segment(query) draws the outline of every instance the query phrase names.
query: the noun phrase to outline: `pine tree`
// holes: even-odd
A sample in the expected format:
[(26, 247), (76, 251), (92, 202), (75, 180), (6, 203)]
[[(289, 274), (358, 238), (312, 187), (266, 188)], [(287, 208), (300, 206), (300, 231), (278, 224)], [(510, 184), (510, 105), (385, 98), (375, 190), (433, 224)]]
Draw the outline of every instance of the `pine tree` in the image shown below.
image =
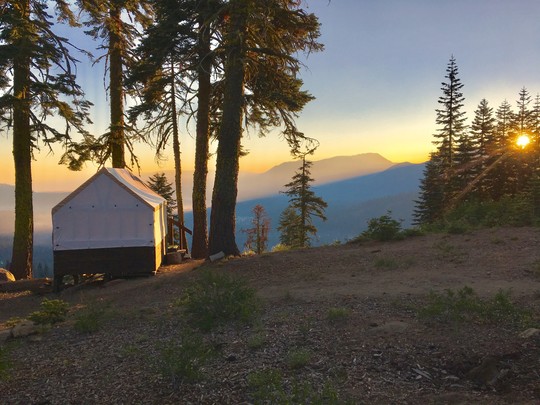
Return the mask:
[(444, 188), (445, 182), (443, 181), (444, 173), (439, 160), (438, 154), (434, 152), (426, 163), (420, 185), (419, 199), (415, 201), (416, 206), (413, 214), (414, 218), (414, 223), (417, 225), (432, 223), (442, 218), (445, 202), (444, 198), (445, 192)]
[(156, 173), (150, 177), (147, 183), (148, 187), (166, 200), (167, 204), (167, 213), (170, 218), (173, 214), (176, 207), (175, 192), (172, 184), (167, 179), (165, 173)]
[(259, 255), (266, 251), (267, 247), (269, 231), (270, 231), (270, 220), (263, 206), (258, 204), (253, 209), (252, 227), (247, 229), (243, 229), (243, 232), (247, 234), (247, 239), (245, 245), (246, 249), (254, 252)]
[[(455, 154), (455, 171), (453, 171), (453, 177), (451, 180), (453, 190), (459, 192), (465, 189), (475, 178), (477, 174), (476, 165), (478, 164), (476, 150), (474, 146), (473, 140), (469, 135), (464, 133), (457, 140)], [(475, 197), (469, 192), (467, 198)]]
[[(74, 69), (76, 61), (70, 54), (70, 44), (68, 39), (55, 35), (53, 18), (49, 13), (49, 2), (34, 0), (18, 0), (3, 4), (0, 16), (0, 87), (2, 91), (0, 98), (0, 121), (7, 131), (13, 131), (13, 152), (15, 167), (15, 226), (11, 270), (17, 279), (32, 276), (33, 222), (32, 184), (31, 162), (34, 150), (38, 148), (38, 138), (46, 145), (61, 143), (65, 145), (70, 141), (73, 130), (86, 135), (84, 124), (88, 122), (88, 110), (91, 104), (84, 100), (82, 91), (75, 81)], [(57, 20), (68, 23), (73, 26), (77, 25), (74, 15), (64, 1), (55, 1), (55, 7)], [(59, 117), (65, 123), (64, 128), (60, 130), (56, 120), (52, 125), (50, 119)]]
[(451, 172), (455, 165), (455, 157), (456, 141), (464, 134), (465, 128), (465, 112), (462, 111), (464, 104), (464, 98), (461, 92), (463, 85), (458, 76), (458, 68), (454, 57), (452, 56), (447, 67), (445, 77), (449, 81), (443, 82), (441, 88), (443, 95), (439, 97), (438, 103), (443, 107), (436, 110), (437, 113), (436, 124), (440, 126), (439, 132), (433, 136), (437, 139), (433, 142), (437, 147), (437, 152), (440, 157), (440, 161), (444, 169)]
[[(453, 55), (448, 64), (445, 77), (449, 81), (441, 83), (443, 94), (437, 102), (443, 107), (437, 110), (436, 124), (440, 126), (433, 142), (438, 149), (430, 155), (430, 161), (427, 163), (420, 189), (420, 193), (414, 215), (416, 224), (429, 223), (441, 218), (444, 212), (450, 205), (462, 186), (471, 177), (471, 173), (463, 173), (463, 179), (459, 180), (459, 174), (456, 170), (468, 171), (467, 167), (458, 168), (458, 164), (464, 164), (470, 161), (471, 147), (469, 140), (465, 134), (465, 113), (462, 109), (464, 105), (464, 98), (461, 92), (463, 85), (458, 76), (458, 68)], [(460, 149), (458, 153), (458, 144)]]
[[(496, 148), (493, 159), (496, 160), (501, 159), (511, 145), (510, 135), (514, 113), (513, 112), (510, 103), (505, 99), (498, 108), (496, 112), (495, 142)], [(494, 200), (498, 200), (507, 193), (507, 182), (508, 174), (512, 167), (505, 160), (501, 160), (499, 164), (492, 170), (488, 177), (491, 184), (490, 191), (491, 198)]]
[(280, 233), (280, 244), (289, 247), (293, 248), (301, 246), (300, 239), (298, 232), (300, 228), (299, 216), (295, 209), (291, 206), (287, 206), (280, 215), (278, 230)]
[[(185, 106), (190, 105), (191, 95), (190, 90), (193, 86), (191, 77), (196, 69), (191, 67), (199, 64), (192, 56), (195, 50), (197, 38), (196, 34), (197, 6), (194, 1), (167, 0), (153, 3), (155, 20), (144, 32), (142, 41), (134, 51), (137, 60), (132, 64), (126, 85), (137, 89), (141, 102), (129, 110), (130, 121), (135, 125), (139, 117), (143, 117), (144, 126), (141, 131), (155, 136), (156, 153), (159, 159), (163, 154), (171, 139), (175, 168), (176, 205), (178, 209), (178, 220), (181, 224), (180, 241), (180, 249), (187, 249), (187, 241), (184, 229), (184, 216), (182, 186), (182, 168), (178, 116), (186, 110)], [(199, 184), (194, 184), (194, 190), (202, 186)], [(198, 253), (192, 257), (200, 258)], [(203, 184), (204, 192), (207, 184)], [(204, 215), (206, 220), (206, 206)]]
[[(477, 107), (473, 121), (471, 125), (471, 140), (474, 151), (474, 159), (476, 164), (474, 166), (474, 177), (481, 175), (491, 163), (495, 161), (497, 153), (497, 147), (495, 129), (495, 118), (493, 115), (493, 110), (486, 99), (482, 99)], [(481, 199), (485, 199), (489, 195), (489, 191), (492, 187), (492, 182), (490, 177), (484, 177), (476, 186), (476, 192)]]
[(523, 191), (529, 182), (533, 172), (532, 165), (532, 155), (524, 151), (521, 153), (509, 153), (514, 147), (519, 136), (524, 135), (531, 136), (533, 129), (532, 112), (529, 108), (531, 98), (526, 88), (522, 88), (519, 93), (519, 96), (516, 102), (517, 110), (511, 117), (508, 129), (506, 143), (507, 157), (503, 163), (504, 175), (500, 180), (504, 183), (501, 186), (505, 195), (514, 195)]
[(78, 168), (84, 160), (93, 159), (103, 166), (110, 157), (113, 168), (126, 168), (125, 151), (127, 147), (130, 154), (132, 164), (138, 164), (133, 148), (133, 137), (128, 136), (128, 127), (125, 122), (125, 109), (124, 102), (126, 95), (124, 80), (126, 70), (133, 62), (131, 51), (135, 46), (136, 41), (140, 38), (139, 27), (145, 27), (151, 22), (152, 12), (150, 2), (145, 0), (77, 0), (78, 4), (89, 18), (84, 24), (91, 28), (85, 32), (97, 40), (104, 40), (99, 49), (105, 49), (105, 54), (99, 57), (98, 61), (104, 57), (107, 62), (108, 82), (107, 87), (110, 100), (110, 123), (109, 130), (97, 139), (88, 137), (82, 142), (73, 145), (65, 156), (65, 160), (70, 162), (70, 166)]
[(301, 90), (302, 82), (297, 76), (302, 65), (295, 55), (302, 51), (310, 51), (323, 49), (317, 41), (319, 34), (318, 19), (301, 8), (302, 2), (294, 0), (271, 0), (262, 2), (253, 0), (230, 0), (227, 4), (227, 14), (222, 52), (225, 56), (224, 65), (223, 100), (218, 136), (216, 171), (213, 194), (210, 227), (209, 250), (211, 254), (221, 251), (235, 255), (240, 254), (235, 240), (235, 214), (239, 161), (242, 152), (241, 141), (244, 119), (250, 125), (258, 127), (261, 134), (265, 134), (269, 127), (284, 127), (282, 133), (293, 151), (297, 150), (304, 135), (296, 128), (295, 119), (306, 103), (314, 98), (308, 93)]
[(317, 229), (313, 223), (313, 217), (326, 221), (326, 217), (324, 213), (327, 203), (321, 198), (316, 196), (311, 187), (312, 180), (310, 170), (312, 163), (306, 160), (306, 155), (301, 155), (302, 165), (293, 177), (291, 182), (284, 186), (288, 189), (282, 193), (289, 195), (289, 203), (288, 207), (296, 214), (297, 218), (293, 217), (290, 212), (287, 215), (294, 221), (288, 222), (280, 222), (280, 229), (289, 235), (294, 235), (291, 247), (309, 247), (311, 244), (311, 237), (316, 235)]

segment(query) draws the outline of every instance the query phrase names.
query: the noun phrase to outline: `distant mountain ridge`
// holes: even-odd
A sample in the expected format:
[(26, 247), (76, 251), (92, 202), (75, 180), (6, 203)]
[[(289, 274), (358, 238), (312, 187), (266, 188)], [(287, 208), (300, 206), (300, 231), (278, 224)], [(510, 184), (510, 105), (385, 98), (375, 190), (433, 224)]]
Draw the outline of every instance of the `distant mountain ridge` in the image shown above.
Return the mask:
[[(313, 187), (314, 192), (329, 204), (326, 210), (327, 222), (316, 220), (315, 224), (318, 229), (318, 240), (316, 245), (351, 239), (366, 229), (368, 220), (383, 215), (388, 211), (392, 212), (393, 218), (401, 220), (404, 227), (410, 227), (413, 219), (414, 201), (417, 200), (420, 181), (423, 175), (424, 164), (409, 164), (397, 165), (381, 172), (366, 175)], [(251, 209), (258, 204), (264, 207), (271, 219), (271, 225), (270, 246), (277, 244), (279, 240), (277, 229), (281, 212), (288, 204), (288, 197), (282, 194), (277, 194), (268, 197), (239, 202), (237, 206), (237, 237), (239, 248), (245, 241), (245, 236), (240, 230), (249, 228), (252, 216)]]

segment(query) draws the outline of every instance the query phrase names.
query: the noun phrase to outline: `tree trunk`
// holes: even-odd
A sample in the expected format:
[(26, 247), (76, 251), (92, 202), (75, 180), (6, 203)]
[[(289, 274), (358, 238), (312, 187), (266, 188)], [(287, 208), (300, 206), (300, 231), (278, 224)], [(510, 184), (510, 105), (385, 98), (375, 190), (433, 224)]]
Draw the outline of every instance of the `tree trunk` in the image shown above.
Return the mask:
[(175, 191), (177, 203), (178, 221), (182, 226), (179, 230), (179, 245), (180, 249), (184, 249), (188, 252), (187, 240), (186, 239), (186, 234), (183, 228), (184, 224), (184, 214), (181, 176), (182, 172), (181, 165), (181, 160), (179, 135), (176, 104), (175, 77), (174, 66), (171, 61), (171, 99), (173, 138), (173, 150), (175, 166)]
[(198, 56), (199, 62), (197, 70), (198, 80), (198, 103), (196, 131), (196, 142), (195, 165), (192, 198), (193, 224), (192, 253), (192, 257), (196, 259), (206, 258), (208, 254), (207, 216), (206, 197), (208, 167), (209, 145), (209, 117), (211, 90), (211, 74), (212, 64), (210, 44), (210, 30), (205, 24), (204, 18), (202, 16), (199, 20), (198, 49)]
[(112, 21), (112, 26), (109, 35), (109, 43), (110, 53), (109, 57), (110, 81), (109, 86), (110, 90), (110, 116), (111, 122), (110, 126), (111, 136), (110, 135), (112, 164), (114, 168), (125, 168), (124, 145), (125, 145), (124, 132), (123, 77), (122, 48), (121, 30), (122, 28), (121, 13), (121, 8), (117, 6), (113, 6), (110, 11), (110, 17)]
[[(32, 181), (31, 168), (31, 153), (32, 144), (30, 128), (30, 102), (29, 98), (30, 74), (30, 58), (22, 49), (28, 49), (28, 44), (21, 43), (21, 50), (14, 58), (14, 96), (16, 100), (13, 115), (13, 153), (15, 165), (15, 228), (11, 264), (10, 270), (16, 279), (31, 278), (32, 274), (33, 225)], [(26, 0), (21, 3), (21, 18), (28, 21), (30, 17), (30, 1)]]
[(211, 255), (222, 251), (227, 255), (239, 255), (239, 250), (236, 244), (235, 235), (235, 214), (239, 166), (240, 144), (242, 132), (242, 124), (244, 81), (244, 66), (243, 57), (245, 45), (245, 33), (250, 1), (242, 0), (230, 1), (230, 29), (227, 38), (228, 55), (225, 68), (225, 83), (222, 120), (218, 137), (219, 142), (217, 152), (216, 173), (212, 199), (209, 250)]

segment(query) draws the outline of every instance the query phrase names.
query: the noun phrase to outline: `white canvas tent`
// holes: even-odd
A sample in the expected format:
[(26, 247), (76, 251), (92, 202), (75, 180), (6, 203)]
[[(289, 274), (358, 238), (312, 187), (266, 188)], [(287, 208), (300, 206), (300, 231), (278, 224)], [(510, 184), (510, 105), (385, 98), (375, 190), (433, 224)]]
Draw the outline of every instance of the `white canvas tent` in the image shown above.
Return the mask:
[(166, 250), (167, 217), (165, 200), (153, 191), (137, 177), (125, 169), (103, 168), (52, 209), (53, 235), (53, 246), (55, 265), (55, 277), (69, 274), (104, 273), (115, 275), (142, 274), (155, 272), (160, 265)]

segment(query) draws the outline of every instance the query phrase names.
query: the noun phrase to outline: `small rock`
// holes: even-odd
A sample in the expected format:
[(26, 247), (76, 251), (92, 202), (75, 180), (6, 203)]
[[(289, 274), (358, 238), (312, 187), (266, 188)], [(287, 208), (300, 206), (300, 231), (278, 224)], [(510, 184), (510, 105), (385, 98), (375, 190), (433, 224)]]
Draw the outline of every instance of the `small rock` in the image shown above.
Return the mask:
[(3, 268), (0, 268), (0, 281), (15, 281), (15, 278), (13, 274), (9, 271)]
[(233, 362), (237, 360), (237, 358), (234, 354), (230, 354), (232, 355), (227, 356), (226, 360), (229, 362)]
[(11, 330), (11, 335), (15, 338), (21, 337), (25, 337), (39, 332), (39, 326), (34, 324), (32, 321), (28, 320), (24, 320), (24, 321), (14, 326)]
[(530, 328), (526, 330), (519, 335), (521, 338), (528, 339), (532, 337), (536, 336), (540, 334), (540, 329), (534, 328)]

